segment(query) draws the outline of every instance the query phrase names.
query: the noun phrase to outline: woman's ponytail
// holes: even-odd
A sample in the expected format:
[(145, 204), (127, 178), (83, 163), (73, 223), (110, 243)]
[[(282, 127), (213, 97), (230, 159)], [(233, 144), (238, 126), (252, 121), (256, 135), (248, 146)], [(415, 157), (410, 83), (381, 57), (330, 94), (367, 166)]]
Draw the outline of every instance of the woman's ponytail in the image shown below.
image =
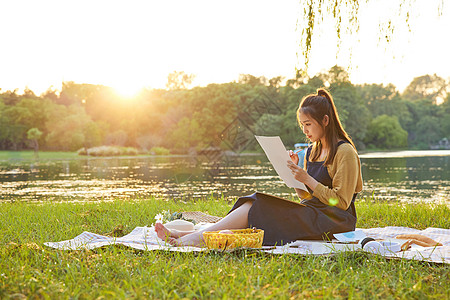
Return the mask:
[(324, 97), (329, 101), (331, 102), (331, 96), (325, 89), (321, 88), (320, 87), (317, 91), (317, 95), (323, 97)]
[[(337, 144), (339, 139), (345, 140), (355, 147), (352, 140), (344, 129), (341, 123), (331, 94), (323, 88), (318, 88), (316, 94), (312, 94), (304, 97), (300, 104), (299, 108), (297, 112), (297, 117), (300, 125), (299, 113), (302, 112), (307, 114), (314, 118), (321, 125), (324, 116), (328, 114), (329, 120), (328, 126), (324, 127), (327, 142), (330, 148), (329, 153), (325, 161), (325, 165), (331, 164), (337, 151)], [(312, 160), (318, 159), (322, 148), (321, 142), (314, 144), (312, 152)]]

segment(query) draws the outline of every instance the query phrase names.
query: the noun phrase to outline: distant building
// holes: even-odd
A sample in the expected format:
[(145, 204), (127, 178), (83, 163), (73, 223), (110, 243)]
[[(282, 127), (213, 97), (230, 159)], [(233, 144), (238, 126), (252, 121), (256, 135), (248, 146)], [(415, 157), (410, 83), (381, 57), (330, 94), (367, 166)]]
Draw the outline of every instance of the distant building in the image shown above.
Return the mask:
[(449, 150), (450, 148), (450, 143), (448, 139), (446, 138), (442, 138), (438, 143), (434, 145), (430, 145), (430, 149), (435, 150), (441, 149), (444, 150)]

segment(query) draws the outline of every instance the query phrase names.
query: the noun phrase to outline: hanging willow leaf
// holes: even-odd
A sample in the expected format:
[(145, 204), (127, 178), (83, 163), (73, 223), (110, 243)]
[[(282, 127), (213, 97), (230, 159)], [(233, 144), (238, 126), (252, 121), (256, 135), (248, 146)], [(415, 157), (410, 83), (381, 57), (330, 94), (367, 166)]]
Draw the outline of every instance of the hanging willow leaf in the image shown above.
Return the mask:
[[(302, 68), (305, 75), (308, 68), (313, 43), (313, 39), (320, 27), (328, 18), (332, 18), (335, 22), (335, 30), (337, 38), (337, 45), (338, 53), (347, 34), (348, 35), (358, 33), (360, 28), (360, 20), (359, 18), (360, 6), (364, 4), (375, 3), (382, 5), (379, 0), (300, 0), (301, 13), (297, 20), (296, 27), (297, 32), (301, 32), (299, 43), (299, 51), (297, 51), (297, 60), (301, 54), (304, 63)], [(407, 26), (408, 32), (412, 33), (411, 22), (412, 13), (415, 9), (416, 0), (391, 0), (390, 3), (398, 6), (398, 10), (393, 9), (384, 11), (382, 16), (380, 16), (378, 43), (386, 43), (385, 48), (393, 40), (396, 27)], [(444, 0), (429, 1), (429, 5), (436, 6), (438, 16), (442, 15)], [(351, 49), (349, 54), (351, 57)]]

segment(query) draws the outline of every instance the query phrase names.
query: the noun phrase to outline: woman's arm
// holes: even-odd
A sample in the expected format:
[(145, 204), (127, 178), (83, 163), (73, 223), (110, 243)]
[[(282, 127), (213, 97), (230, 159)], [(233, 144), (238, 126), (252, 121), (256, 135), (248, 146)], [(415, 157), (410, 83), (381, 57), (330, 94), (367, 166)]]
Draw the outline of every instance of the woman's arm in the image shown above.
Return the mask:
[(318, 183), (313, 193), (313, 196), (317, 197), (320, 201), (328, 205), (332, 205), (344, 210), (348, 209), (355, 192), (361, 191), (362, 187), (362, 181), (360, 163), (358, 155), (351, 145), (347, 144), (344, 144), (337, 149), (341, 150), (337, 152), (332, 165), (328, 168), (330, 177), (332, 177), (332, 189), (322, 184)]
[(311, 194), (308, 192), (304, 190), (296, 188), (294, 188), (297, 194), (300, 199), (308, 199), (312, 198)]
[[(288, 160), (288, 166), (291, 170), (296, 180), (297, 180), (303, 183), (309, 187), (310, 189), (314, 191), (319, 183), (318, 181), (317, 181), (311, 176), (307, 173), (307, 171), (301, 168), (292, 162)], [(295, 188), (296, 191), (298, 196), (303, 199), (304, 198), (308, 198), (309, 193), (304, 191), (300, 189)]]

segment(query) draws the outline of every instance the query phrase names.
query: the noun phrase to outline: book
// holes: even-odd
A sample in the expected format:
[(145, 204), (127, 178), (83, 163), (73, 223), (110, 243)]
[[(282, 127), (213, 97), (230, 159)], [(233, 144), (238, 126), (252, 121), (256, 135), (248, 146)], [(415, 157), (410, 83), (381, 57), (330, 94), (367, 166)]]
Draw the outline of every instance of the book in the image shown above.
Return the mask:
[(291, 160), (285, 146), (284, 145), (279, 136), (255, 136), (255, 137), (261, 146), (272, 165), (277, 173), (283, 181), (287, 186), (293, 188), (297, 188), (308, 192), (308, 190), (304, 183), (297, 180), (292, 173), (290, 168), (287, 166), (287, 162)]

